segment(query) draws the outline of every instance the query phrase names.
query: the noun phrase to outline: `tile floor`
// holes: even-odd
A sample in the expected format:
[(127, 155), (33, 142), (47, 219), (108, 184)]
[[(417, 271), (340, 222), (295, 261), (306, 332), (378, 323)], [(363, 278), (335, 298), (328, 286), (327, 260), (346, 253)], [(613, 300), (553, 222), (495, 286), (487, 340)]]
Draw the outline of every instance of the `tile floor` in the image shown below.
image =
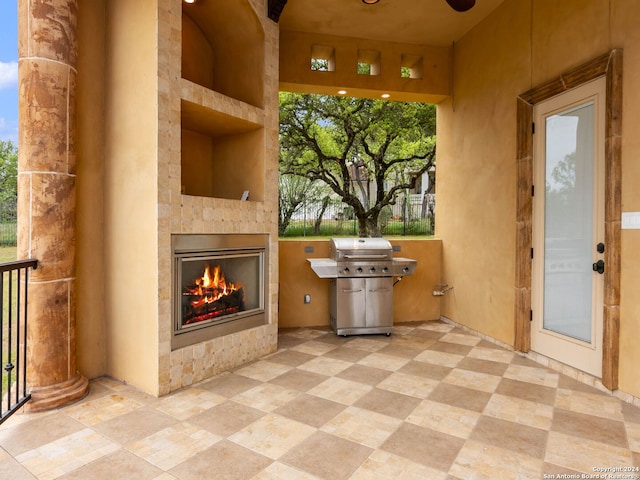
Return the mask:
[(639, 478), (640, 454), (640, 409), (600, 391), (559, 374), (452, 325), (437, 321), (399, 325), (392, 336), (337, 337), (326, 328), (291, 329), (280, 332), (278, 353), (159, 399), (107, 378), (93, 380), (90, 395), (79, 403), (51, 412), (15, 415), (0, 427), (0, 479), (137, 479), (256, 479), (494, 479), (593, 478), (599, 468), (616, 468), (628, 476), (599, 478)]

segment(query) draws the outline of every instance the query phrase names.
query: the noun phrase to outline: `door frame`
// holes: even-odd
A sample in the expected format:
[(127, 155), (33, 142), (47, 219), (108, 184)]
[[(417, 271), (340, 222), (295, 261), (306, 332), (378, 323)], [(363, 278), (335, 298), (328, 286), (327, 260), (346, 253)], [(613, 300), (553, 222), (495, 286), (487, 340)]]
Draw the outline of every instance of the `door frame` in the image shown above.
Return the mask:
[(528, 353), (531, 345), (531, 289), (532, 257), (533, 133), (533, 105), (602, 76), (606, 76), (605, 147), (605, 249), (604, 258), (606, 268), (604, 282), (602, 384), (612, 391), (618, 388), (620, 311), (620, 254), (621, 232), (621, 150), (622, 116), (622, 49), (615, 49), (518, 96), (517, 101), (517, 200), (516, 227), (515, 324), (514, 350)]

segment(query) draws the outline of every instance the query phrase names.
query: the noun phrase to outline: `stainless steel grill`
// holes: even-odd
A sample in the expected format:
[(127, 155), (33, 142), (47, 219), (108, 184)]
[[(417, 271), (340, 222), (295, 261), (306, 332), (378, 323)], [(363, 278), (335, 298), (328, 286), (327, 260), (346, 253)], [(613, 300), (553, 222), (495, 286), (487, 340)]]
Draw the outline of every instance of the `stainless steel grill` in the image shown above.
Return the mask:
[(393, 328), (393, 277), (402, 277), (413, 273), (417, 265), (416, 260), (405, 258), (394, 258), (392, 246), (388, 240), (381, 238), (331, 238), (329, 248), (331, 258), (322, 258), (308, 259), (314, 272), (321, 278), (331, 279), (330, 320), (333, 330), (339, 335), (383, 333), (389, 335)]

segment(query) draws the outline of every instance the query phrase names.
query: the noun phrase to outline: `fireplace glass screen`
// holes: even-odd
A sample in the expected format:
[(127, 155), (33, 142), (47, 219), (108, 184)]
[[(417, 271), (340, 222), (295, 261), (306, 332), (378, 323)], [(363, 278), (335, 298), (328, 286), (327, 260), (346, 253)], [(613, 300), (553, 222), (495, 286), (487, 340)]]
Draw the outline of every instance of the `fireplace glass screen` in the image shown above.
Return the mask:
[(254, 254), (196, 257), (181, 257), (181, 302), (180, 328), (184, 328), (204, 322), (227, 321), (241, 313), (263, 308), (261, 304), (261, 289), (260, 282), (262, 266), (261, 255), (258, 253)]

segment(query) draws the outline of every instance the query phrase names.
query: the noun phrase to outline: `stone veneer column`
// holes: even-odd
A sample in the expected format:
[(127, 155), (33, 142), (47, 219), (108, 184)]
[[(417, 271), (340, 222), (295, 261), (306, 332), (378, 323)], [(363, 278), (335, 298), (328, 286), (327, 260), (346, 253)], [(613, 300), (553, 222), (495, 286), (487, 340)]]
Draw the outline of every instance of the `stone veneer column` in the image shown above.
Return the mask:
[(33, 398), (27, 405), (30, 410), (40, 410), (60, 406), (84, 396), (88, 390), (88, 381), (76, 370), (75, 329), (75, 251), (76, 155), (75, 140), (76, 120), (77, 0), (18, 0), (19, 28), (19, 145), (18, 258), (38, 258), (39, 266), (29, 278), (27, 381)]

